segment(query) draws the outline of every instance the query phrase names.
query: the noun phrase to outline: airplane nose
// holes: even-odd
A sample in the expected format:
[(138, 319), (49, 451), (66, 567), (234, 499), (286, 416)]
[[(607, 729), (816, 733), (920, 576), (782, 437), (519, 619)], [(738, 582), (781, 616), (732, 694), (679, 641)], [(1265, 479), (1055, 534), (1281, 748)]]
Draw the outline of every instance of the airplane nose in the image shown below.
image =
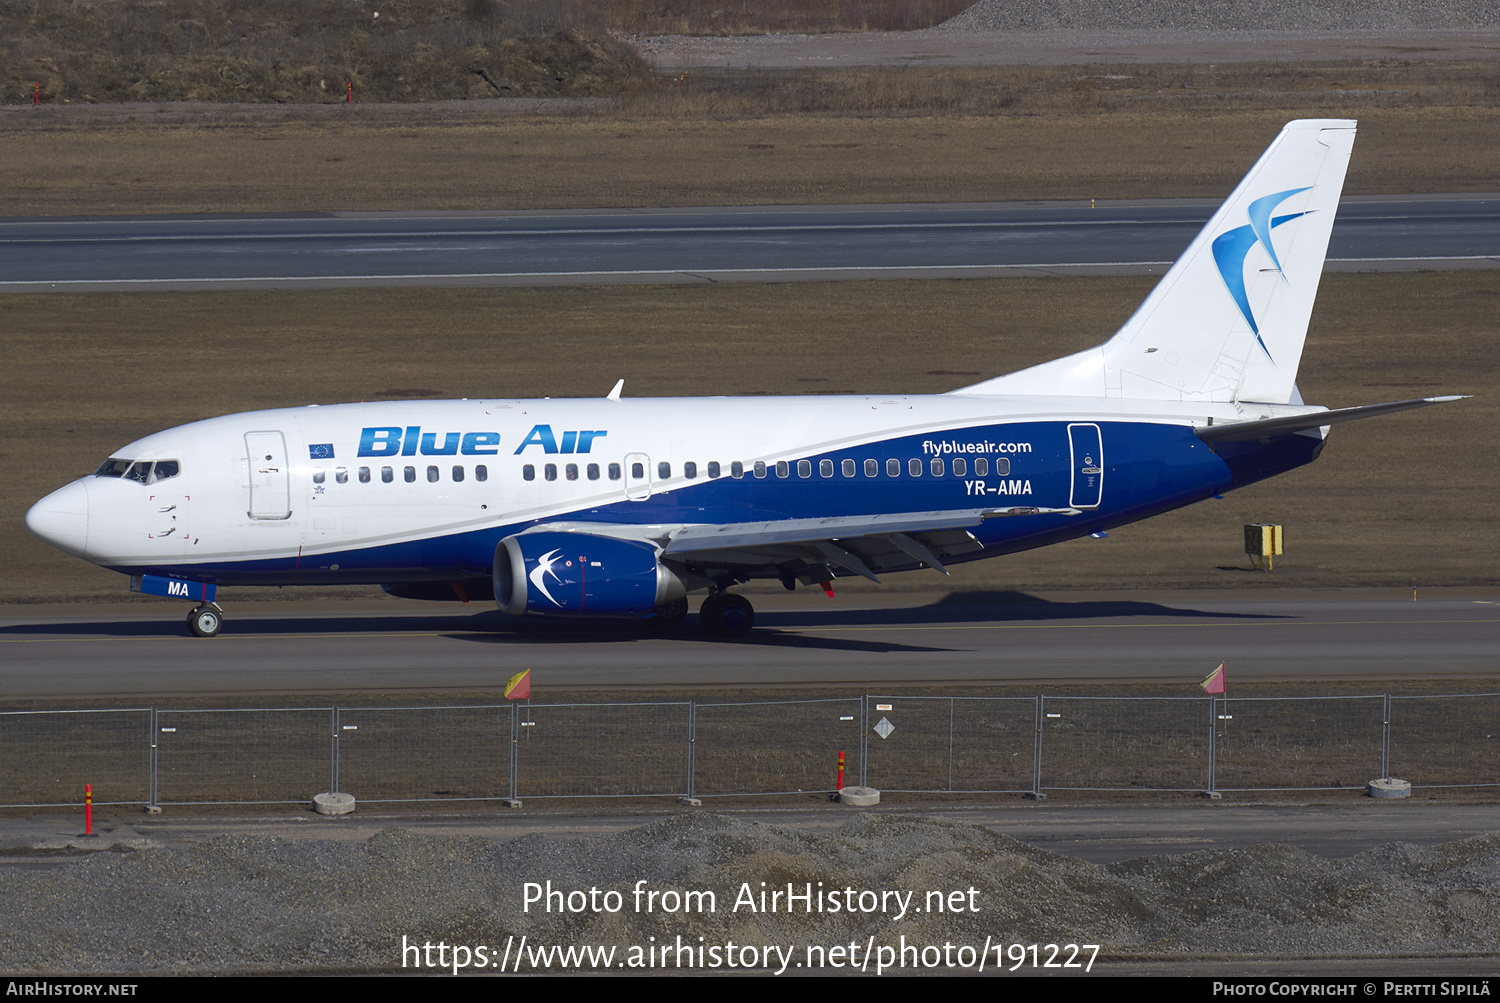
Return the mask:
[(44, 542), (76, 556), (84, 556), (87, 544), (88, 518), (88, 493), (86, 479), (80, 479), (50, 494), (33, 505), (26, 515), (25, 522), (28, 529)]

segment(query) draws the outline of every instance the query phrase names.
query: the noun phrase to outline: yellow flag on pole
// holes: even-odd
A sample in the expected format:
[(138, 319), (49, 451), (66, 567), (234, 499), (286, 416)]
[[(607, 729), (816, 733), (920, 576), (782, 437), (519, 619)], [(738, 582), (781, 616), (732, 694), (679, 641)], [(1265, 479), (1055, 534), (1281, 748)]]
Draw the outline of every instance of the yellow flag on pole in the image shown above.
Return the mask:
[(1225, 663), (1221, 662), (1219, 666), (1203, 679), (1200, 685), (1207, 694), (1225, 694), (1226, 680), (1226, 672)]
[(513, 700), (529, 699), (530, 693), (530, 669), (512, 676), (506, 685), (505, 692), (506, 699)]

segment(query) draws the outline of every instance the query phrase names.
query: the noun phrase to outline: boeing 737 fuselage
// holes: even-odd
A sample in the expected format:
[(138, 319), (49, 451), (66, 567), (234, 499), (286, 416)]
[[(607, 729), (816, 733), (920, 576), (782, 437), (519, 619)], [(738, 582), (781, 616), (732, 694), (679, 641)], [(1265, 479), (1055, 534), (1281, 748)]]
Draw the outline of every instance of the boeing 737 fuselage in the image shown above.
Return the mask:
[(837, 577), (946, 566), (1069, 540), (1168, 511), (1308, 463), (1319, 454), (1329, 425), (1452, 398), (1432, 398), (1332, 411), (1303, 405), (1294, 381), (1353, 139), (1353, 121), (1300, 121), (1290, 123), (1119, 333), (1087, 352), (938, 396), (629, 399), (616, 389), (600, 399), (415, 401), (317, 406), (229, 415), (161, 432), (125, 446), (91, 474), (48, 495), (26, 515), (31, 532), (68, 553), (131, 576), (136, 590), (195, 601), (188, 625), (200, 637), (219, 632), (218, 585), (377, 584), (408, 598), (490, 600), (511, 614), (653, 619), (670, 627), (687, 616), (689, 593), (707, 591), (699, 616), (708, 632), (733, 636), (751, 629), (754, 610), (731, 586), (758, 578), (825, 587)]

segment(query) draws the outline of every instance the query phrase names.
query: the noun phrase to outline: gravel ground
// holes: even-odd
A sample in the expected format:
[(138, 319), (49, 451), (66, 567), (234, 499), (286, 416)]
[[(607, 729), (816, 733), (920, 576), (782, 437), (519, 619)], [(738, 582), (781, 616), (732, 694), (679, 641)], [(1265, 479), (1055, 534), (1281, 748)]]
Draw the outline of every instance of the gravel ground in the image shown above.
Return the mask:
[[(1047, 852), (971, 824), (866, 812), (831, 833), (811, 833), (708, 814), (683, 814), (620, 833), (563, 840), (534, 835), (512, 840), (428, 837), (390, 828), (360, 843), (226, 836), (190, 848), (101, 853), (61, 869), (0, 873), (0, 913), (7, 917), (0, 969), (12, 975), (56, 972), (146, 974), (229, 971), (400, 970), (403, 942), (486, 947), (497, 955), (524, 935), (532, 947), (614, 945), (621, 952), (663, 944), (780, 946), (805, 959), (807, 947), (867, 942), (979, 946), (990, 943), (1099, 943), (1102, 963), (1146, 956), (1337, 957), (1492, 953), (1500, 935), (1500, 903), (1492, 893), (1500, 874), (1500, 834), (1427, 848), (1395, 843), (1339, 862), (1276, 845), (1141, 858), (1103, 867)], [(768, 888), (917, 892), (904, 918), (887, 911), (765, 912), (734, 906), (742, 885), (755, 896)], [(550, 881), (555, 891), (621, 890), (623, 910), (543, 911), (523, 908), (523, 883)], [(716, 912), (636, 912), (630, 891), (644, 878), (647, 890), (715, 891)], [(960, 893), (945, 913), (921, 911), (927, 889)]]
[(1195, 0), (1135, 0), (1129, 4), (1108, 0), (1050, 0), (1042, 5), (1031, 0), (984, 0), (939, 26), (940, 31), (1021, 31), (1055, 29), (1079, 29), (1094, 32), (1115, 29), (1155, 31), (1159, 30), (1226, 31), (1257, 30), (1326, 31), (1372, 30), (1385, 32), (1412, 29), (1459, 29), (1500, 26), (1500, 8), (1491, 0), (1220, 0), (1211, 4)]
[(663, 71), (697, 67), (782, 69), (890, 65), (1063, 65), (1097, 63), (1204, 62), (1361, 59), (1482, 59), (1500, 56), (1500, 6), (1489, 0), (1234, 0), (1213, 4), (1183, 0), (1136, 0), (1128, 5), (1102, 0), (984, 0), (932, 30), (882, 33), (774, 34), (717, 38), (678, 36), (632, 37), (627, 39)]

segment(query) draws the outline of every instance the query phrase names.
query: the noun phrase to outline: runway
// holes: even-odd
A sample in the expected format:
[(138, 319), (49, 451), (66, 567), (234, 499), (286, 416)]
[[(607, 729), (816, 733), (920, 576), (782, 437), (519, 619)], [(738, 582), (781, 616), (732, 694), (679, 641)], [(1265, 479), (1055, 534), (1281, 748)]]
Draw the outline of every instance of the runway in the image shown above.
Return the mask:
[(1500, 646), (1500, 590), (1425, 590), (1415, 603), (1404, 590), (1146, 593), (952, 594), (756, 595), (757, 628), (738, 642), (709, 638), (691, 618), (677, 635), (662, 637), (631, 624), (511, 619), (479, 607), (397, 602), (243, 603), (228, 595), (225, 633), (213, 640), (190, 639), (181, 624), (186, 608), (169, 603), (105, 607), (7, 607), (0, 622), (0, 688), (4, 700), (188, 697), (214, 694), (495, 693), (514, 672), (530, 667), (537, 693), (630, 689), (709, 691), (725, 687), (848, 687), (852, 695), (931, 685), (1027, 684), (1044, 693), (1048, 684), (1181, 684), (1185, 696), (1216, 663), (1227, 660), (1233, 681), (1366, 681), (1372, 694), (1391, 682), (1429, 679), (1449, 690), (1455, 679), (1493, 689)]
[[(1157, 274), (1176, 259), (1218, 204), (1205, 199), (953, 205), (601, 210), (491, 214), (324, 213), (289, 216), (131, 217), (0, 221), (0, 292), (446, 285), (452, 286), (973, 277), (1010, 275)], [(1341, 202), (1326, 270), (1418, 270), (1500, 267), (1500, 196), (1356, 197)]]

